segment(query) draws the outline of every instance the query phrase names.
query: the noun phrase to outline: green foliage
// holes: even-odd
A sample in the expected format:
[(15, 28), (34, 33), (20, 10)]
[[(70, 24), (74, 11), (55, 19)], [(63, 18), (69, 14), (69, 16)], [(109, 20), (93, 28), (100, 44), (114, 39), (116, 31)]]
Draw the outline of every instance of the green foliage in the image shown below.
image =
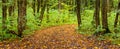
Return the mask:
[[(96, 30), (95, 28), (91, 22), (93, 20), (93, 16), (94, 10), (85, 10), (82, 14), (82, 24), (80, 29), (79, 32), (86, 35), (92, 35), (97, 31), (102, 31), (102, 29), (103, 31), (102, 26), (99, 26)], [(114, 26), (114, 22), (116, 13), (117, 12), (113, 11), (109, 13), (108, 14), (108, 19), (109, 27), (112, 33), (107, 34), (103, 35), (99, 35), (101, 36), (97, 39), (102, 40), (109, 40), (113, 42), (115, 44), (120, 44), (120, 42), (118, 41), (120, 41), (119, 38), (120, 40), (120, 35), (119, 31), (120, 33), (120, 29), (119, 24), (117, 28), (116, 28), (118, 32), (119, 33), (114, 33), (114, 28), (113, 30)]]
[[(75, 18), (74, 14), (69, 14), (69, 11), (60, 12), (62, 13), (60, 15), (58, 11), (59, 10), (55, 10), (53, 9), (49, 11), (49, 21), (47, 18), (47, 13), (45, 13), (45, 16), (43, 20), (42, 25), (42, 26), (46, 27), (44, 26), (51, 26), (63, 24), (70, 24), (78, 22), (76, 20), (76, 16)], [(48, 21), (50, 22), (47, 22)]]
[(119, 1), (117, 0), (113, 0), (113, 7), (117, 8), (118, 4)]
[(96, 30), (95, 31), (95, 32), (99, 32), (105, 30), (101, 28), (103, 27), (102, 26), (98, 26)]
[(82, 14), (82, 23), (80, 31), (80, 33), (90, 35), (94, 33), (95, 29), (95, 26), (94, 28), (92, 23), (91, 25), (91, 23), (93, 19), (93, 15), (94, 11), (92, 10), (85, 10)]
[(102, 35), (97, 39), (102, 40), (107, 40), (112, 41), (113, 44), (120, 44), (119, 40), (120, 42), (120, 33), (110, 33), (108, 34)]

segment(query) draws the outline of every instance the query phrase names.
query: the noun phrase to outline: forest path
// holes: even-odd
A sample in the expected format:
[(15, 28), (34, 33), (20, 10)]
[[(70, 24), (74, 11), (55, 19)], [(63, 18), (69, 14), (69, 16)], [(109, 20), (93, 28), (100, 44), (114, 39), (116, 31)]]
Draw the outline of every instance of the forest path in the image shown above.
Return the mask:
[(0, 49), (2, 48), (5, 49), (120, 49), (120, 48), (119, 46), (110, 44), (110, 42), (108, 41), (99, 41), (97, 40), (93, 37), (88, 38), (88, 36), (83, 35), (76, 32), (76, 25), (63, 25), (61, 26), (57, 26), (44, 29), (36, 31), (35, 34), (31, 35), (33, 36), (26, 37), (19, 41), (20, 40), (17, 40), (9, 42), (4, 42), (0, 43)]

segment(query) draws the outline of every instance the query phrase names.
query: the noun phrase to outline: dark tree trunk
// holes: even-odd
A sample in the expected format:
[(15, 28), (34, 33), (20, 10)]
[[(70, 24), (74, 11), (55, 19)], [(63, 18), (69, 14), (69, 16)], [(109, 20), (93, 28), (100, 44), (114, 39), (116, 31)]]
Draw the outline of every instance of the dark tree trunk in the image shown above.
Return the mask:
[(78, 23), (78, 27), (80, 27), (81, 23), (81, 16), (80, 11), (81, 3), (80, 5), (81, 1), (80, 3), (81, 0), (76, 0), (77, 7), (76, 8), (77, 17)]
[(102, 28), (105, 29), (101, 34), (110, 33), (110, 31), (108, 27), (107, 14), (107, 0), (102, 0), (102, 10), (101, 8), (102, 12)]
[(47, 24), (49, 21), (49, 0), (47, 2)]
[[(118, 13), (117, 11), (116, 16), (114, 23), (114, 28), (118, 27), (117, 26), (118, 21), (118, 17), (120, 13), (119, 11)], [(120, 10), (120, 0), (119, 1), (118, 6), (118, 10)], [(116, 28), (114, 31), (117, 32)]]
[(47, 1), (48, 0), (44, 0), (43, 7), (41, 8), (40, 19), (40, 24), (42, 21), (43, 17), (46, 7), (47, 3), (46, 5)]
[[(92, 24), (94, 25), (95, 22), (95, 26), (97, 30), (100, 25), (100, 0), (96, 0), (95, 3), (95, 9), (93, 19)], [(93, 34), (95, 35), (99, 35), (100, 33), (100, 31), (97, 31)]]
[[(100, 11), (100, 0), (96, 0), (95, 3), (95, 9), (92, 22), (91, 23), (93, 26), (97, 28), (100, 24), (100, 17), (99, 19)], [(94, 26), (94, 24), (95, 24), (95, 25)]]
[(32, 6), (33, 10), (34, 13), (33, 14), (35, 17), (36, 9), (35, 11), (36, 7), (35, 5), (37, 4), (35, 4), (36, 0), (33, 0), (33, 8)]
[(41, 2), (41, 0), (37, 0), (37, 13), (39, 13)]
[(100, 12), (100, 0), (96, 0), (95, 10), (94, 17), (95, 17), (96, 29), (100, 24), (100, 20), (99, 16)]
[(7, 18), (7, 4), (6, 6), (7, 0), (2, 0), (2, 4), (3, 2), (2, 7), (2, 31), (5, 31), (7, 28), (6, 22)]
[(22, 32), (25, 30), (26, 22), (27, 21), (26, 18), (26, 12), (27, 4), (27, 0), (18, 0), (18, 36), (21, 37), (22, 36)]

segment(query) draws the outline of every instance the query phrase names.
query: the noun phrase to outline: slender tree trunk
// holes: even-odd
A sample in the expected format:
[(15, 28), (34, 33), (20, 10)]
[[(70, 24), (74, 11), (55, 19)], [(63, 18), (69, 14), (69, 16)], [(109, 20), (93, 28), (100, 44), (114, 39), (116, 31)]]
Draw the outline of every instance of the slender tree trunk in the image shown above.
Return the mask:
[(22, 36), (22, 32), (25, 30), (26, 22), (27, 21), (26, 18), (26, 12), (27, 4), (27, 0), (18, 0), (18, 36), (21, 37)]
[[(96, 0), (95, 3), (95, 10), (92, 23), (93, 25), (95, 22), (95, 26), (97, 30), (100, 25), (100, 0)], [(93, 34), (95, 35), (99, 35), (101, 31), (97, 31)]]
[(34, 13), (33, 14), (35, 17), (36, 12), (35, 8), (36, 10), (36, 5), (35, 7), (36, 3), (35, 5), (36, 0), (33, 0), (33, 8), (32, 6), (33, 10)]
[(40, 24), (42, 21), (43, 17), (45, 10), (45, 9), (47, 5), (46, 2), (47, 4), (47, 0), (44, 0), (43, 7), (41, 8), (40, 19)]
[(101, 8), (102, 12), (102, 28), (105, 29), (101, 34), (110, 33), (110, 31), (108, 27), (107, 14), (107, 0), (102, 0), (102, 10)]
[(96, 0), (95, 10), (94, 17), (95, 17), (96, 29), (100, 24), (100, 20), (99, 16), (100, 12), (100, 0)]
[(7, 0), (2, 0), (2, 4), (3, 2), (2, 7), (2, 31), (5, 31), (7, 28), (6, 22), (7, 18), (7, 4), (6, 6)]
[(47, 24), (49, 21), (49, 0), (47, 2)]
[(39, 13), (41, 2), (41, 0), (37, 0), (37, 13)]
[(81, 23), (81, 16), (80, 11), (81, 3), (80, 5), (81, 1), (80, 3), (81, 0), (76, 0), (77, 7), (76, 8), (77, 17), (78, 23), (78, 27), (80, 27)]
[[(114, 28), (118, 27), (117, 26), (118, 21), (118, 17), (120, 14), (120, 12), (118, 12), (117, 11), (116, 16), (114, 23)], [(120, 10), (120, 0), (119, 1), (118, 6), (118, 10)], [(116, 28), (114, 31), (117, 32)]]

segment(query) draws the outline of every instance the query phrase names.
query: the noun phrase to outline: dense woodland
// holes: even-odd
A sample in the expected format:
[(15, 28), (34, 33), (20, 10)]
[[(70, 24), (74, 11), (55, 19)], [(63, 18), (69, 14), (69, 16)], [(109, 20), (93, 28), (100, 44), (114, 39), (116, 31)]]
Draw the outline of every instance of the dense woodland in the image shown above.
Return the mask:
[[(11, 39), (13, 40), (17, 38), (24, 38), (28, 36), (32, 36), (33, 35), (35, 31), (40, 30), (51, 27), (55, 26), (66, 25), (71, 24), (76, 25), (78, 26), (74, 26), (77, 33), (84, 35), (101, 40), (111, 41), (112, 44), (120, 45), (120, 21), (119, 17), (120, 13), (120, 0), (0, 0), (0, 40), (1, 42), (7, 40), (9, 41)], [(71, 32), (70, 29), (69, 32)], [(67, 29), (69, 29), (68, 27)], [(53, 31), (52, 29), (51, 31)]]

